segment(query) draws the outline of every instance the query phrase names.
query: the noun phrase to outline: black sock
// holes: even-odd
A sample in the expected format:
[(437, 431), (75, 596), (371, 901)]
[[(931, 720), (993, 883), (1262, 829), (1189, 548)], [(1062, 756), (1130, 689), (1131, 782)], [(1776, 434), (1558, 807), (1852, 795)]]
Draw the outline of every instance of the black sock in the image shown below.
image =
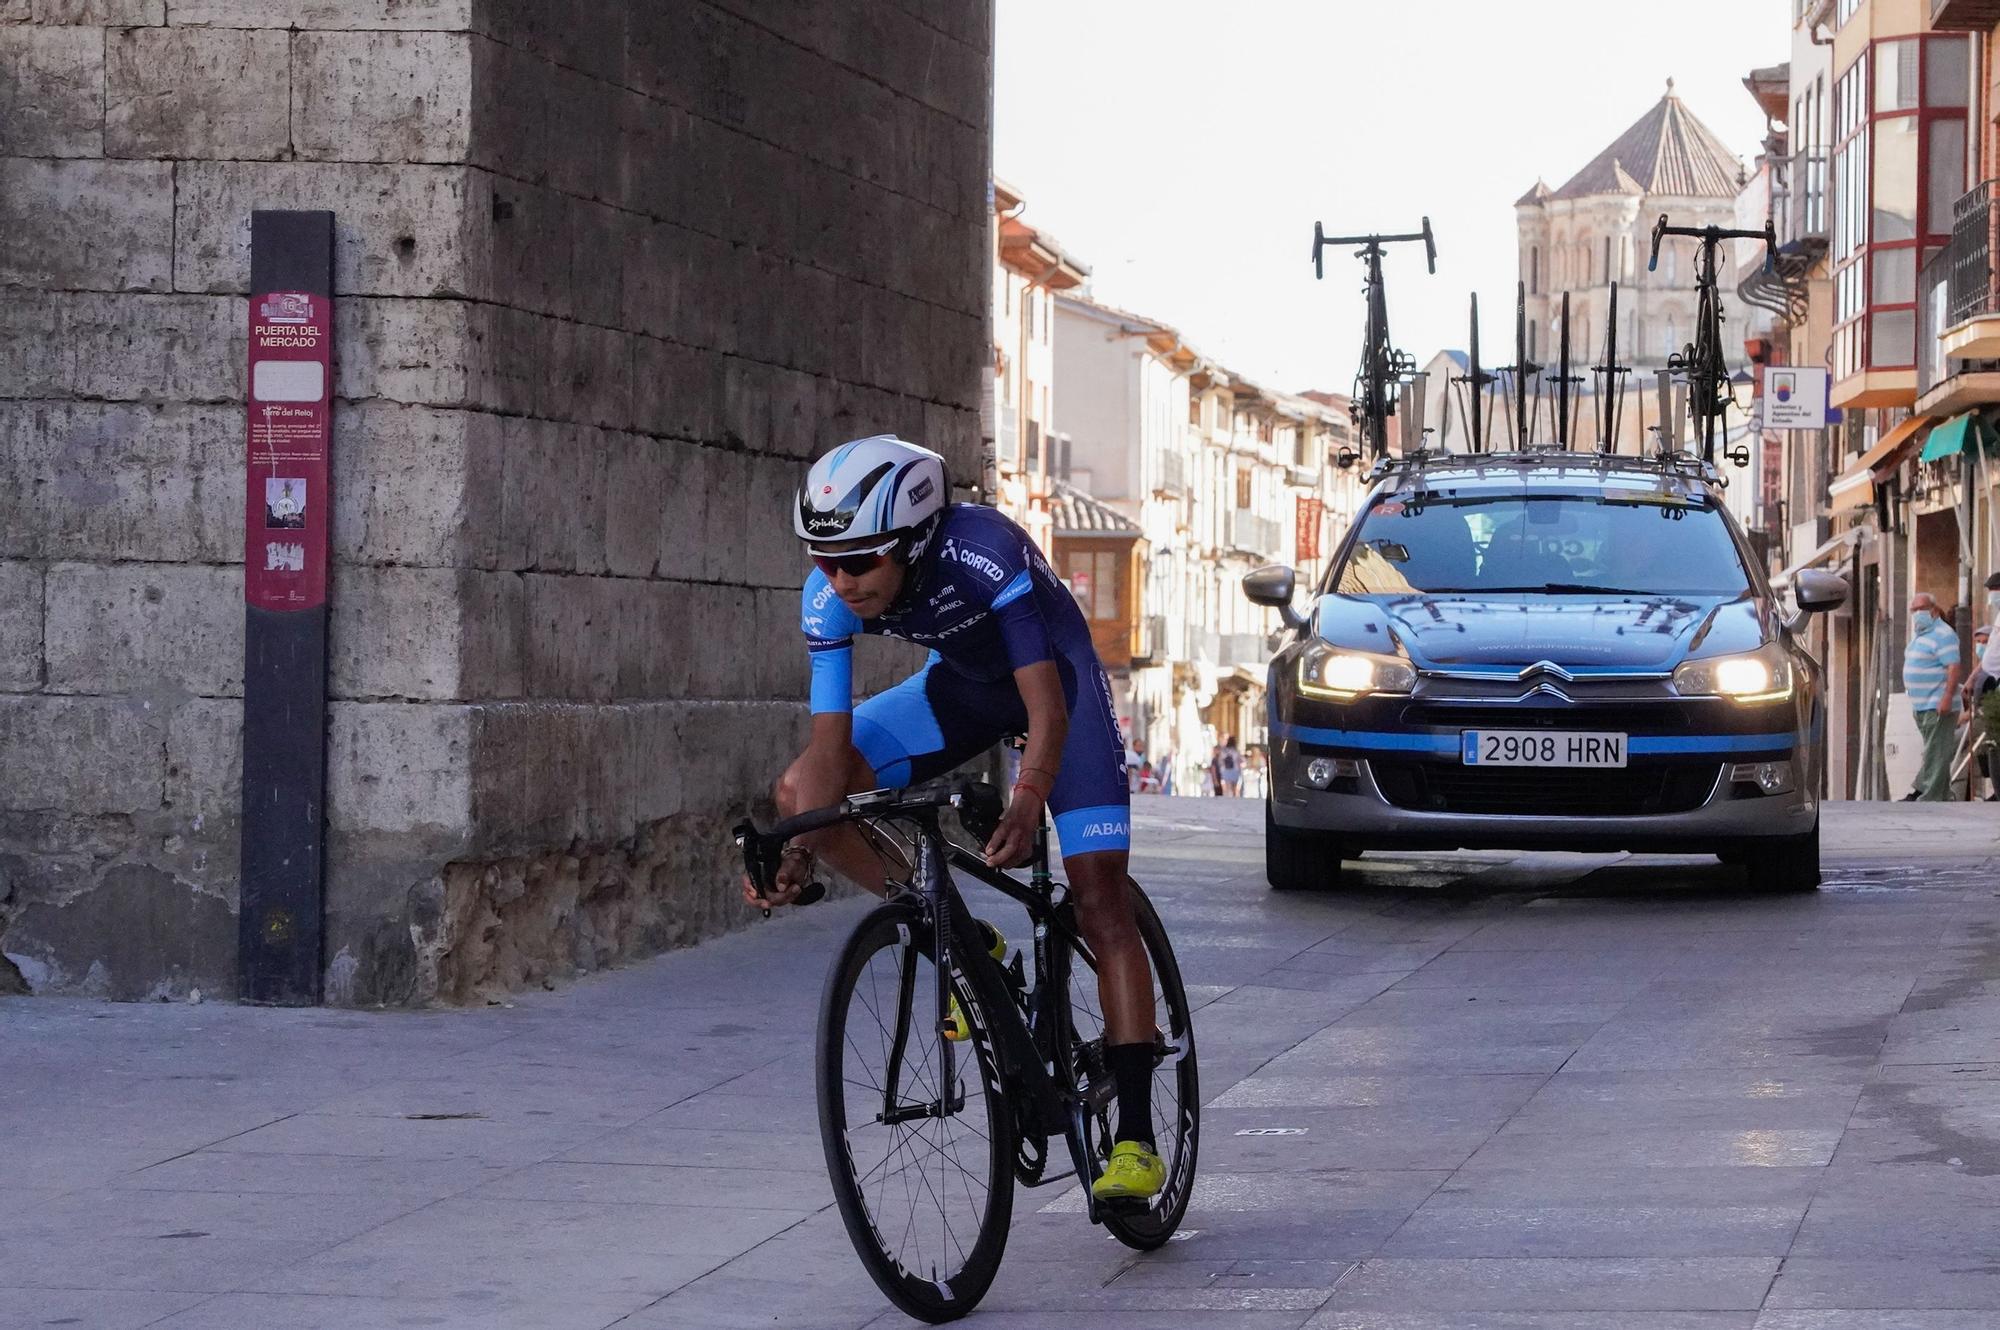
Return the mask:
[(1115, 1080), (1119, 1110), (1116, 1142), (1132, 1141), (1141, 1143), (1149, 1150), (1156, 1149), (1151, 1113), (1151, 1082), (1155, 1058), (1155, 1045), (1150, 1042), (1104, 1046), (1105, 1061)]

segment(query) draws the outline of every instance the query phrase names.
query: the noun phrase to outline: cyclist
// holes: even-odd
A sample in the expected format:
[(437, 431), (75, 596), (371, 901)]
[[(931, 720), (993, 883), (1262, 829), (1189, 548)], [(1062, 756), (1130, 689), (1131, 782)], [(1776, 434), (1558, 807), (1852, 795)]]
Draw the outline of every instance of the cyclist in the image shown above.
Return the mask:
[[(1022, 528), (992, 508), (952, 502), (941, 456), (890, 434), (843, 443), (813, 463), (799, 492), (794, 526), (816, 565), (803, 587), (802, 624), (812, 662), (809, 744), (778, 781), (776, 799), (786, 816), (835, 803), (847, 794), (922, 781), (948, 772), (1011, 734), (1026, 733), (1026, 744), (1011, 799), (984, 852), (989, 865), (1011, 867), (1027, 861), (1044, 807), (1052, 814), (1082, 932), (1097, 959), (1107, 1064), (1117, 1084), (1118, 1124), (1113, 1152), (1093, 1194), (1103, 1200), (1148, 1199), (1165, 1185), (1151, 1122), (1150, 1090), (1156, 1036), (1150, 966), (1128, 896), (1129, 803), (1123, 746), (1106, 677), (1079, 608)], [(745, 898), (761, 908), (790, 903), (811, 880), (816, 855), (878, 896), (887, 890), (885, 863), (854, 827), (839, 827), (805, 836), (786, 848), (769, 898), (745, 882)], [(928, 662), (904, 682), (854, 707), (852, 696), (852, 641), (856, 634), (881, 634), (932, 648)]]

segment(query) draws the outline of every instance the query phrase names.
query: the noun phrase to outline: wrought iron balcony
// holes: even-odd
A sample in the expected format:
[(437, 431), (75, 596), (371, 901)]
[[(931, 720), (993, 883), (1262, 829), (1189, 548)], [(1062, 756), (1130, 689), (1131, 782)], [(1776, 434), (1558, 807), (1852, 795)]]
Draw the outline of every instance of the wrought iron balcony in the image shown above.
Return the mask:
[(1948, 302), (1945, 314), (1945, 327), (1951, 328), (1999, 309), (1992, 261), (1995, 183), (1988, 180), (1961, 198), (1955, 208), (1952, 238), (1943, 252), (1948, 269)]
[(2000, 276), (1995, 273), (1993, 228), (2000, 216), (1994, 205), (1995, 184), (1989, 181), (1962, 197), (1956, 206), (1952, 239), (1922, 267), (1918, 284), (1918, 403), (1926, 414), (1950, 414), (2000, 399)]
[(1982, 32), (1991, 31), (2000, 21), (2000, 0), (1931, 0), (1931, 28), (1936, 31)]
[(1771, 311), (1794, 325), (1804, 320), (1809, 302), (1808, 281), (1812, 270), (1825, 256), (1828, 249), (1828, 205), (1829, 159), (1825, 149), (1809, 149), (1772, 162), (1771, 211), (1778, 230), (1779, 247), (1768, 270), (1761, 262), (1747, 267), (1737, 292), (1748, 304)]

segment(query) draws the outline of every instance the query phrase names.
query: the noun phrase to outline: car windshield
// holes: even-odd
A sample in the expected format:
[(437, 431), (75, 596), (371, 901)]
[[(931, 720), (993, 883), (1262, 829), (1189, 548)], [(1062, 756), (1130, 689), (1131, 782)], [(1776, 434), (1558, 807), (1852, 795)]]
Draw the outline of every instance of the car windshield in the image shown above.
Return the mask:
[(1338, 580), (1338, 592), (1354, 595), (1471, 593), (1622, 594), (1657, 596), (1737, 596), (1749, 590), (1748, 577), (1720, 512), (1712, 506), (1648, 492), (1642, 495), (1540, 495), (1450, 499), (1408, 493), (1383, 495), (1366, 513)]

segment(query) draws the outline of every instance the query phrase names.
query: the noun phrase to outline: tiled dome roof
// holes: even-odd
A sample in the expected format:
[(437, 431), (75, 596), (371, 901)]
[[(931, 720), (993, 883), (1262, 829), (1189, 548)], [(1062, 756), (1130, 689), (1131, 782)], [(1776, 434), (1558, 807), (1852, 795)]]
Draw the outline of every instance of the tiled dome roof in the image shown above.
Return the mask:
[(1555, 197), (1566, 199), (1637, 192), (1652, 195), (1734, 198), (1741, 188), (1742, 163), (1673, 93), (1671, 80), (1667, 96), (1555, 193)]

